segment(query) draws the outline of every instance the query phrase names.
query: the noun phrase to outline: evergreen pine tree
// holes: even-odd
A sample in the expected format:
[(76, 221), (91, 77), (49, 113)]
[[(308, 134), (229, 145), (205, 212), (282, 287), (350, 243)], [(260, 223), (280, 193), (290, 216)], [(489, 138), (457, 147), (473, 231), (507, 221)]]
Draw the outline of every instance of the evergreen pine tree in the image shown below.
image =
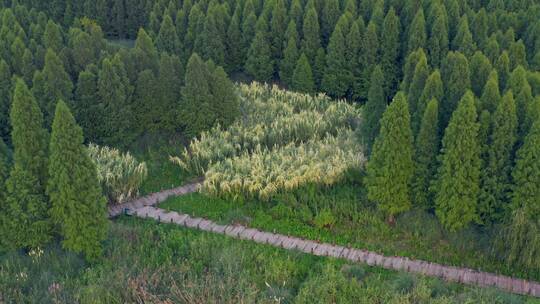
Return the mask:
[[(203, 59), (208, 60), (210, 59), (218, 65), (223, 66), (225, 65), (225, 57), (226, 47), (225, 40), (226, 38), (224, 26), (221, 28), (220, 16), (221, 16), (220, 10), (221, 6), (214, 2), (212, 2), (208, 9), (207, 15), (204, 20), (203, 29), (199, 35), (197, 41), (195, 51), (201, 55)], [(200, 49), (196, 47), (200, 45)]]
[(410, 184), (414, 173), (413, 152), (413, 139), (412, 132), (410, 128), (410, 117), (407, 102), (404, 94), (400, 92), (394, 98), (392, 102), (385, 111), (380, 123), (381, 127), (380, 132), (375, 142), (371, 156), (367, 166), (367, 171), (366, 184), (368, 192), (368, 199), (377, 203), (379, 208), (389, 216), (389, 223), (393, 222), (394, 216), (411, 208), (411, 195)]
[(382, 80), (384, 76), (380, 67), (381, 66), (376, 66), (373, 70), (370, 87), (366, 104), (363, 110), (363, 118), (364, 120), (361, 128), (366, 154), (370, 154), (373, 143), (379, 134), (380, 126), (380, 121), (387, 106), (386, 98), (382, 84)]
[(283, 56), (283, 43), (285, 35), (287, 23), (287, 12), (285, 0), (275, 0), (272, 12), (272, 16), (270, 24), (270, 31), (271, 35), (270, 39), (272, 46), (272, 57), (274, 62), (278, 63)]
[(135, 59), (138, 67), (137, 71), (141, 71), (149, 69), (157, 73), (158, 67), (159, 59), (157, 50), (151, 38), (143, 28), (140, 28), (135, 42), (135, 46), (133, 50)]
[(289, 86), (292, 84), (292, 78), (295, 68), (297, 62), (299, 57), (298, 44), (298, 35), (295, 22), (292, 19), (288, 27), (286, 36), (287, 40), (286, 46), (284, 50), (284, 57), (281, 62), (279, 75), (282, 82)]
[(449, 45), (449, 41), (448, 26), (445, 12), (444, 7), (440, 4), (436, 4), (435, 14), (437, 15), (431, 17), (435, 18), (431, 26), (431, 29), (428, 41), (429, 61), (433, 67), (439, 67), (444, 59), (448, 51)]
[(442, 113), (441, 118), (441, 126), (446, 127), (453, 112), (457, 107), (459, 101), (467, 90), (471, 87), (469, 64), (465, 56), (458, 52), (449, 52), (443, 64), (442, 69), (443, 82), (445, 86), (445, 98), (441, 106)]
[(420, 8), (416, 14), (409, 29), (408, 38), (408, 53), (412, 52), (420, 48), (426, 49), (426, 43), (427, 37), (425, 20), (423, 8)]
[(70, 101), (72, 97), (73, 84), (69, 76), (65, 70), (62, 61), (52, 49), (48, 49), (46, 54), (45, 61), (45, 65), (41, 73), (41, 84), (36, 85), (43, 87), (43, 94), (39, 94), (39, 92), (34, 91), (34, 95), (39, 97), (42, 109), (44, 109), (44, 114), (46, 123), (49, 127), (52, 122), (56, 102), (60, 99)]
[(479, 155), (480, 149), (478, 142), (478, 132), (479, 128), (473, 93), (469, 90), (462, 98), (453, 114), (444, 135), (442, 143), (442, 153), (440, 157), (440, 166), (438, 170), (438, 176), (434, 187), (435, 193), (436, 215), (444, 226), (451, 231), (455, 231), (464, 228), (472, 221), (477, 221), (480, 168), (481, 164)]
[(403, 66), (403, 77), (402, 81), (400, 85), (400, 89), (406, 93), (408, 93), (410, 87), (414, 76), (414, 72), (418, 63), (422, 57), (426, 57), (425, 53), (423, 49), (419, 49), (412, 52), (406, 57), (405, 62)]
[(400, 53), (400, 23), (399, 19), (396, 15), (395, 11), (392, 6), (384, 19), (384, 23), (382, 28), (383, 34), (381, 38), (381, 65), (384, 75), (384, 85), (385, 93), (389, 96), (393, 95), (396, 89), (398, 76), (398, 57)]
[(161, 24), (159, 32), (155, 41), (157, 49), (162, 52), (167, 52), (171, 54), (177, 54), (180, 48), (180, 44), (178, 36), (176, 32), (176, 29), (172, 20), (170, 16), (165, 15)]
[(479, 47), (479, 48), (483, 49), (487, 42), (488, 38), (489, 25), (488, 22), (488, 16), (485, 8), (481, 8), (476, 15), (472, 25), (472, 30), (474, 39)]
[(419, 105), (420, 98), (424, 90), (427, 79), (430, 73), (428, 64), (427, 63), (427, 59), (425, 55), (421, 57), (416, 66), (413, 78), (410, 86), (408, 92), (407, 97), (412, 120), (411, 125), (413, 132), (413, 134), (417, 134), (420, 128), (425, 109), (425, 105)]
[(482, 95), (480, 101), (480, 105), (478, 109), (480, 112), (486, 109), (490, 113), (494, 113), (498, 105), (501, 98), (499, 87), (498, 74), (494, 69), (489, 75), (489, 77), (484, 87)]
[(495, 64), (500, 55), (500, 49), (499, 44), (495, 36), (496, 35), (491, 35), (487, 42), (486, 41), (485, 46), (483, 50), (484, 54), (488, 57), (491, 63)]
[(466, 56), (467, 58), (471, 58), (476, 48), (471, 32), (470, 32), (468, 20), (466, 15), (463, 15), (460, 20), (458, 28), (457, 33), (452, 42), (452, 49), (456, 51), (460, 52)]
[(265, 82), (271, 81), (274, 73), (274, 66), (272, 60), (272, 56), (268, 36), (268, 28), (267, 23), (264, 18), (260, 18), (258, 22), (257, 31), (248, 52), (248, 56), (245, 67), (245, 70), (258, 81)]
[(87, 259), (91, 260), (99, 257), (102, 251), (101, 242), (105, 239), (107, 231), (107, 224), (106, 201), (104, 197), (98, 180), (96, 167), (90, 158), (83, 143), (82, 129), (77, 125), (67, 106), (63, 101), (59, 101), (56, 108), (54, 121), (52, 127), (50, 147), (49, 173), (50, 177), (47, 187), (47, 192), (50, 197), (52, 206), (50, 210), (51, 217), (59, 229), (62, 239), (63, 248), (79, 253), (83, 253)]
[(227, 76), (227, 75), (223, 68), (218, 66), (212, 73), (210, 81), (210, 86), (212, 97), (212, 110), (216, 115), (216, 122), (220, 124), (223, 128), (226, 128), (232, 124), (239, 115), (240, 113), (239, 99), (234, 86)]
[(484, 223), (490, 223), (504, 218), (504, 212), (508, 209), (508, 205), (511, 191), (511, 174), (513, 162), (512, 158), (517, 138), (517, 120), (516, 107), (511, 90), (502, 98), (492, 119), (493, 128), (488, 153), (489, 156), (486, 168), (482, 172), (482, 186), (479, 207), (479, 213)]
[(211, 127), (211, 123), (215, 120), (215, 113), (212, 113), (211, 104), (212, 97), (208, 81), (210, 73), (207, 66), (195, 52), (189, 60), (186, 67), (185, 84), (182, 90), (182, 94), (181, 119), (185, 125), (185, 132), (188, 136), (193, 137), (198, 136), (203, 131)]
[(48, 176), (47, 171), (47, 144), (48, 136), (47, 132), (43, 127), (43, 116), (36, 101), (24, 82), (18, 78), (16, 83), (10, 115), (10, 119), (12, 126), (12, 142), (14, 150), (13, 159), (14, 163), (6, 183), (7, 195), (5, 208), (4, 229), (9, 232), (5, 241), (9, 248), (36, 248), (47, 244), (51, 239), (51, 223), (47, 213), (49, 208), (48, 200), (45, 194), (45, 188)]
[(47, 23), (43, 36), (43, 44), (46, 49), (50, 49), (57, 53), (61, 52), (64, 46), (62, 34), (61, 27), (55, 23), (50, 19)]
[(477, 50), (472, 57), (470, 63), (470, 71), (472, 83), (472, 89), (476, 96), (479, 97), (481, 96), (484, 88), (488, 79), (493, 68), (488, 58), (481, 52)]
[(322, 13), (322, 20), (321, 31), (323, 40), (323, 44), (326, 45), (329, 41), (331, 35), (335, 29), (336, 25), (341, 14), (340, 5), (340, 0), (324, 0), (324, 8), (321, 13)]
[(306, 10), (303, 22), (303, 38), (301, 42), (301, 53), (303, 53), (307, 56), (309, 61), (313, 65), (315, 61), (315, 57), (317, 56), (317, 52), (321, 46), (320, 26), (319, 25), (317, 11), (313, 8), (306, 9)]
[(510, 47), (509, 49), (510, 69), (512, 70), (516, 68), (521, 65), (522, 66), (526, 68), (528, 67), (526, 48), (522, 40), (518, 40), (520, 41), (513, 42)]
[(513, 181), (514, 185), (512, 194), (511, 209), (512, 214), (505, 232), (504, 244), (507, 254), (506, 258), (509, 263), (518, 265), (532, 269), (540, 270), (540, 262), (538, 258), (540, 251), (540, 234), (539, 217), (540, 211), (538, 200), (540, 194), (538, 185), (540, 181), (540, 120), (535, 120), (529, 133), (526, 137), (523, 145), (517, 153), (516, 164), (512, 172)]
[[(439, 70), (434, 70), (431, 74), (426, 81), (426, 83), (421, 95), (418, 101), (417, 108), (417, 113), (425, 112), (427, 105), (432, 99), (436, 99), (438, 101), (443, 99), (444, 95), (444, 88)], [(441, 110), (438, 102), (439, 116), (438, 114), (439, 128), (440, 132), (440, 124)]]
[(89, 66), (86, 70), (81, 72), (78, 79), (75, 95), (75, 102), (72, 108), (75, 115), (84, 131), (87, 141), (92, 142), (97, 142), (102, 123), (103, 111), (102, 104), (98, 102), (99, 98), (97, 93), (98, 89), (97, 84), (97, 67), (93, 66)]
[[(373, 69), (375, 65), (378, 61), (379, 55), (379, 42), (376, 25), (370, 21), (367, 27), (365, 35), (363, 36), (362, 43), (360, 49), (360, 54), (359, 58), (360, 62), (360, 66), (362, 71), (358, 83), (358, 87), (356, 90), (363, 100), (368, 99), (368, 93), (370, 86), (370, 82), (372, 75)], [(380, 81), (385, 81), (381, 77)]]
[(7, 63), (3, 59), (0, 62), (0, 136), (4, 142), (9, 142), (10, 125), (9, 122), (9, 110), (11, 103), (11, 74), (10, 69)]
[(533, 100), (532, 91), (531, 87), (528, 82), (526, 70), (522, 66), (518, 66), (512, 73), (509, 78), (507, 84), (507, 90), (510, 90), (515, 93), (516, 109), (523, 109), (518, 112), (518, 126), (520, 138), (524, 138), (527, 134), (526, 127), (526, 118), (527, 110), (529, 106)]
[(495, 68), (497, 72), (499, 81), (499, 88), (503, 89), (506, 88), (506, 84), (508, 79), (510, 75), (510, 60), (508, 56), (508, 52), (504, 50), (497, 60), (495, 64)]
[(228, 70), (232, 71), (236, 71), (240, 69), (243, 63), (243, 57), (244, 51), (242, 48), (242, 42), (241, 19), (241, 9), (239, 5), (237, 5), (228, 27), (227, 32), (226, 46), (227, 64)]
[(9, 227), (7, 226), (9, 218), (8, 217), (9, 215), (7, 207), (6, 198), (7, 196), (5, 184), (7, 179), (9, 170), (8, 157), (8, 149), (2, 138), (0, 136), (0, 253), (4, 251), (9, 248), (9, 244), (8, 240), (10, 239), (9, 232), (10, 234)]
[(326, 67), (321, 84), (322, 89), (330, 96), (337, 98), (343, 98), (347, 92), (348, 85), (352, 76), (350, 75), (348, 67), (350, 63), (347, 62), (346, 53), (346, 30), (348, 26), (348, 15), (343, 15), (336, 26), (329, 43), (328, 48), (328, 52), (326, 58)]
[(310, 93), (315, 93), (315, 85), (312, 70), (306, 55), (302, 53), (296, 65), (293, 75), (291, 88), (296, 91)]
[(346, 59), (348, 63), (348, 72), (350, 76), (349, 91), (349, 95), (353, 100), (357, 100), (362, 96), (358, 90), (358, 83), (361, 75), (360, 56), (360, 50), (362, 41), (362, 37), (364, 33), (364, 25), (363, 21), (360, 17), (357, 21), (353, 22), (350, 29), (346, 39)]
[[(163, 104), (156, 98), (160, 93), (158, 88), (159, 84), (156, 76), (152, 70), (147, 69), (139, 73), (137, 79), (135, 86), (134, 97), (133, 96), (134, 104), (133, 113), (137, 122), (138, 132), (142, 133), (142, 132), (150, 130), (155, 131), (159, 128), (160, 124), (161, 113), (157, 113), (157, 109), (163, 109), (160, 107), (156, 106), (156, 103)], [(167, 109), (168, 112), (174, 113), (173, 109)]]
[(419, 132), (415, 142), (415, 175), (413, 183), (413, 189), (415, 205), (425, 208), (433, 208), (431, 194), (429, 189), (430, 183), (435, 177), (437, 169), (437, 155), (439, 150), (440, 140), (439, 136), (438, 115), (439, 114), (438, 103), (436, 99), (431, 99), (427, 105), (423, 115)]
[(156, 95), (158, 100), (154, 100), (154, 106), (151, 112), (152, 114), (155, 129), (174, 131), (179, 128), (178, 114), (177, 110), (179, 106), (179, 102), (181, 97), (181, 87), (183, 83), (184, 70), (180, 58), (175, 55), (162, 54), (160, 60), (156, 86), (159, 91)]
[(118, 55), (111, 59), (106, 58), (103, 60), (101, 69), (98, 76), (98, 92), (99, 101), (103, 110), (103, 122), (100, 128), (100, 135), (98, 136), (100, 143), (110, 146), (122, 146), (130, 143), (134, 135), (131, 128), (132, 119), (130, 119), (132, 111), (129, 102), (133, 90), (130, 84), (123, 64)]

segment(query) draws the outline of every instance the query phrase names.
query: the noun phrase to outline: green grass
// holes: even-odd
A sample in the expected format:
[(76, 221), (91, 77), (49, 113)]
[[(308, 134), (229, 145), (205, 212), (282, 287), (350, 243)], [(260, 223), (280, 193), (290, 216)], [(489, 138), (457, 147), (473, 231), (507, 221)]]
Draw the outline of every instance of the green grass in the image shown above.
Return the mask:
[(255, 201), (239, 203), (224, 199), (210, 197), (197, 193), (169, 199), (159, 206), (165, 209), (172, 210), (208, 218), (221, 223), (239, 223), (267, 231), (272, 231), (324, 242), (341, 244), (374, 251), (391, 256), (397, 255), (455, 266), (465, 267), (539, 281), (540, 274), (524, 269), (508, 266), (492, 254), (490, 235), (491, 231), (484, 231), (474, 227), (457, 233), (450, 233), (443, 229), (434, 215), (425, 211), (415, 210), (401, 215), (393, 228), (384, 221), (384, 216), (371, 204), (367, 203), (361, 185), (348, 183), (328, 189), (320, 190), (308, 189), (277, 197), (269, 204)]
[(222, 236), (139, 219), (123, 217), (112, 224), (102, 260), (89, 265), (76, 255), (65, 252), (56, 245), (46, 249), (43, 255), (34, 258), (23, 252), (13, 252), (0, 256), (0, 302), (11, 303), (229, 303), (280, 303), (321, 303), (534, 303), (532, 299), (507, 294), (491, 289), (485, 289), (449, 284), (436, 279), (420, 277), (366, 266), (349, 264), (340, 260), (313, 256)]
[(177, 165), (169, 161), (169, 156), (174, 155), (179, 155), (184, 148), (184, 139), (154, 134), (150, 134), (138, 139), (132, 146), (130, 150), (138, 160), (146, 162), (148, 170), (148, 177), (140, 188), (141, 195), (143, 195), (177, 187), (188, 182), (194, 178), (194, 177)]

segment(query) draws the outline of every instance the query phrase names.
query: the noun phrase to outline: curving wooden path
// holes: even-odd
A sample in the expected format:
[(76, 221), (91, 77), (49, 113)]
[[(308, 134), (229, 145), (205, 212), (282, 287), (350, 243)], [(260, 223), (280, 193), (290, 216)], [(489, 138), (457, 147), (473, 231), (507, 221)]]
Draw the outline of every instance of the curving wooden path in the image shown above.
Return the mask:
[(175, 212), (170, 212), (153, 206), (171, 197), (193, 192), (198, 189), (198, 183), (195, 183), (143, 197), (126, 204), (114, 206), (109, 209), (109, 215), (113, 217), (124, 213), (143, 218), (150, 218), (165, 223), (170, 223), (204, 231), (226, 235), (234, 238), (253, 241), (257, 243), (265, 244), (290, 250), (295, 250), (314, 255), (344, 259), (354, 262), (366, 263), (371, 266), (377, 266), (392, 270), (402, 271), (441, 278), (450, 281), (485, 287), (495, 287), (512, 293), (540, 297), (540, 283), (463, 268), (442, 265), (419, 260), (414, 260), (404, 257), (387, 257), (374, 252), (323, 243), (261, 231), (238, 225), (220, 225), (206, 219), (192, 217), (188, 215)]

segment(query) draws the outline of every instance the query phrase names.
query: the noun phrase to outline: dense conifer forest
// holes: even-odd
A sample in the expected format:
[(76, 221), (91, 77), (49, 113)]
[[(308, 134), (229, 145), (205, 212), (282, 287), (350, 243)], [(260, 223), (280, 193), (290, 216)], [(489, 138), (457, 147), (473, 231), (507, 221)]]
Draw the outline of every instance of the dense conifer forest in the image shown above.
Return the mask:
[(467, 267), (540, 282), (540, 2), (531, 0), (0, 0), (0, 303), (531, 303), (535, 300), (493, 290), (461, 285), (255, 245), (123, 216), (108, 220), (107, 207), (194, 180), (202, 180), (199, 193), (167, 200), (163, 208), (280, 233), (455, 266)]

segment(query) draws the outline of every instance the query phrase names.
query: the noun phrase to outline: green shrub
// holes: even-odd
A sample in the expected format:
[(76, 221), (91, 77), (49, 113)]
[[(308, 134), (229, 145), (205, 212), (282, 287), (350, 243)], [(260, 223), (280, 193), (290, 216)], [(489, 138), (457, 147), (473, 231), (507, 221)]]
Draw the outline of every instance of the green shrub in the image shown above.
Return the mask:
[(101, 147), (91, 143), (88, 149), (91, 158), (96, 165), (98, 172), (98, 178), (103, 188), (106, 195), (111, 203), (123, 203), (137, 196), (139, 192), (139, 188), (147, 177), (147, 168), (144, 162), (140, 163), (129, 153), (123, 153), (116, 149), (107, 147)]
[(323, 210), (315, 217), (313, 223), (314, 221), (315, 226), (320, 229), (325, 228), (331, 227), (335, 224), (336, 220), (334, 216), (330, 210), (326, 209), (324, 210)]

